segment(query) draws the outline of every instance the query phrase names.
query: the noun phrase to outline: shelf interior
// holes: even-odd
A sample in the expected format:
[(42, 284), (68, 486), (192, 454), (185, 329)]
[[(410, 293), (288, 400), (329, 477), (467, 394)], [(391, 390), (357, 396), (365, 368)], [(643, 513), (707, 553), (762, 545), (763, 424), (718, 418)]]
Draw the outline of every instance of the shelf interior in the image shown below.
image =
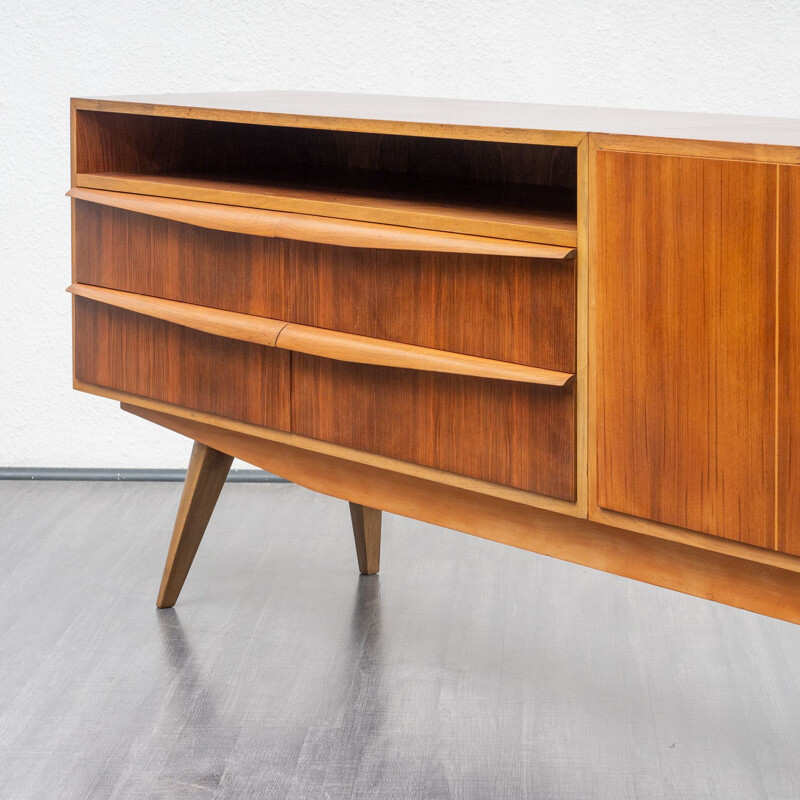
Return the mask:
[(328, 170), (309, 175), (196, 175), (174, 172), (150, 173), (115, 172), (78, 175), (77, 184), (82, 187), (333, 217), (574, 247), (578, 241), (573, 191), (564, 188), (518, 184), (472, 183), (455, 179), (432, 179), (384, 172)]
[(78, 121), (77, 187), (88, 188), (298, 213), (572, 247), (577, 245), (576, 200), (576, 148), (245, 125), (108, 113), (82, 112)]

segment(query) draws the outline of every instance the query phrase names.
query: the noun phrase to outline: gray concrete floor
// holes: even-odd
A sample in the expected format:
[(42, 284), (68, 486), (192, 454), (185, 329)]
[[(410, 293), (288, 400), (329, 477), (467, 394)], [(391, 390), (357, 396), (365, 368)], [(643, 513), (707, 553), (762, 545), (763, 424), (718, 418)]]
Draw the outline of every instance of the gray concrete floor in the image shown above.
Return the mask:
[(548, 800), (719, 798), (800, 798), (800, 627), (395, 517), (385, 518), (381, 576), (359, 578), (346, 504), (290, 485), (227, 485), (179, 602), (174, 610), (157, 612), (154, 603), (180, 484), (0, 482), (0, 798), (55, 798), (540, 798)]

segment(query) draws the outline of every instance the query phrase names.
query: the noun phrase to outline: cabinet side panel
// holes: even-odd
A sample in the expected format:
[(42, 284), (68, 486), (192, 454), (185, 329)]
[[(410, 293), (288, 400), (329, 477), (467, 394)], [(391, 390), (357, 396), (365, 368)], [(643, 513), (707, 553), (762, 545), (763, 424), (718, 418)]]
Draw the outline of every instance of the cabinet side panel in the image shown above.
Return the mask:
[(800, 556), (800, 166), (780, 167), (779, 276), (779, 308), (780, 330), (779, 336), (778, 461), (778, 516), (777, 549)]
[(597, 501), (602, 508), (765, 547), (774, 547), (775, 477), (775, 284), (776, 168), (771, 165), (604, 151), (597, 154), (598, 243), (596, 309), (597, 331)]
[(149, 171), (175, 169), (180, 166), (189, 141), (189, 131), (183, 119), (154, 118), (142, 115), (95, 112), (82, 109), (74, 109), (73, 132), (74, 141), (73, 164), (75, 173), (86, 173), (112, 171)]

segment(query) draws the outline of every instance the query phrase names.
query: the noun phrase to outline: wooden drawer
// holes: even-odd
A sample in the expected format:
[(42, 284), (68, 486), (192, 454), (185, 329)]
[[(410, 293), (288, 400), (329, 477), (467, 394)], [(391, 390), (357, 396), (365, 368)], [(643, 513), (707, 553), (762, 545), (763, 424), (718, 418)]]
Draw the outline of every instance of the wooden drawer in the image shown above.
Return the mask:
[(552, 386), (334, 360), (216, 335), (78, 296), (75, 300), (75, 378), (80, 381), (341, 445), (561, 499), (575, 500), (574, 385)]
[(79, 282), (400, 342), (568, 372), (575, 372), (575, 277), (573, 260), (339, 246), (215, 230), (80, 200), (75, 200), (75, 268)]
[(299, 434), (451, 472), (567, 500), (575, 500), (575, 415), (573, 385), (550, 387), (514, 382), (348, 363), (292, 353), (292, 430)]
[(76, 296), (74, 308), (74, 373), (76, 380), (272, 428), (289, 430), (290, 354), (285, 351), (212, 335), (82, 298)]

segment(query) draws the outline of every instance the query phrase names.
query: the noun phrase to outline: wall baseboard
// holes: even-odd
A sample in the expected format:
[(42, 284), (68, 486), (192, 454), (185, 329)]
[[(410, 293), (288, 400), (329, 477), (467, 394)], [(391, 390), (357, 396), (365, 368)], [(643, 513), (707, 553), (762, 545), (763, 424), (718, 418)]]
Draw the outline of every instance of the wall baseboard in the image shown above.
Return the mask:
[[(181, 482), (185, 480), (187, 470), (181, 469), (104, 469), (82, 468), (28, 468), (0, 467), (0, 480), (36, 480), (59, 481), (136, 481), (159, 482)], [(258, 469), (238, 469), (230, 471), (226, 482), (237, 483), (289, 483), (286, 479)]]

